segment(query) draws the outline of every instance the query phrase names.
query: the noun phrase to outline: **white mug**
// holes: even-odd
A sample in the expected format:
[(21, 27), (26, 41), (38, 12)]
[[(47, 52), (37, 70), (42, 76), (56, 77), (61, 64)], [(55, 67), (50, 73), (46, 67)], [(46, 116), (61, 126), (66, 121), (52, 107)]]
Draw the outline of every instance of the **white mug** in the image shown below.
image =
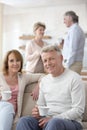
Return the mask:
[(46, 106), (38, 106), (40, 116), (46, 116), (48, 114), (49, 108)]
[(13, 93), (9, 90), (4, 90), (2, 91), (1, 92), (2, 100), (6, 101), (10, 99), (11, 99), (11, 93)]

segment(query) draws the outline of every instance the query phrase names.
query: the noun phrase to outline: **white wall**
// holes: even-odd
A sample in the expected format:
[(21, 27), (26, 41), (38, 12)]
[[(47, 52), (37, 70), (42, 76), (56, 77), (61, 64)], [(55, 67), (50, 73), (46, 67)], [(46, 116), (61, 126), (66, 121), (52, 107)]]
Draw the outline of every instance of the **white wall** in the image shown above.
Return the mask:
[[(78, 4), (73, 5), (68, 5), (56, 6), (50, 7), (32, 8), (28, 9), (25, 11), (21, 13), (18, 9), (15, 8), (15, 11), (12, 7), (10, 10), (10, 13), (8, 14), (4, 14), (4, 20), (3, 24), (4, 26), (3, 30), (4, 34), (3, 39), (3, 54), (10, 49), (14, 48), (18, 48), (18, 46), (19, 46), (25, 42), (26, 41), (23, 41), (19, 40), (19, 36), (23, 35), (24, 34), (33, 34), (33, 24), (36, 22), (40, 21), (45, 23), (47, 28), (46, 30), (46, 34), (52, 36), (53, 38), (54, 39), (50, 42), (57, 42), (58, 38), (64, 36), (64, 35), (67, 30), (63, 22), (63, 16), (66, 11), (71, 10), (75, 11), (78, 14), (79, 18), (79, 23), (82, 28), (83, 28), (84, 32), (87, 32), (87, 5), (85, 4)], [(15, 13), (13, 14), (12, 15), (12, 10)], [(16, 14), (15, 12), (16, 9)]]
[[(3, 6), (4, 5), (0, 4), (0, 61), (2, 61), (2, 44), (3, 38), (2, 37), (3, 33), (2, 29), (3, 25), (3, 18), (2, 20), (3, 12)], [(0, 72), (2, 67), (2, 62), (0, 62)]]

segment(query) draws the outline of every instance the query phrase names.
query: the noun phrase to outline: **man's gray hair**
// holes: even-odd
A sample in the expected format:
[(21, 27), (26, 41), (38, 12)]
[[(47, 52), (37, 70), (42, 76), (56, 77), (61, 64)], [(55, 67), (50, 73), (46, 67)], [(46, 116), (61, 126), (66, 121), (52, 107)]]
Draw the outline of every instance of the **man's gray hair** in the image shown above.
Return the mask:
[(78, 23), (79, 22), (79, 18), (75, 12), (73, 11), (68, 11), (63, 15), (67, 16), (71, 16), (74, 23)]
[(62, 55), (61, 51), (58, 47), (57, 45), (48, 45), (44, 47), (43, 46), (41, 53), (41, 54), (45, 52), (50, 52), (55, 51), (59, 54), (57, 55)]

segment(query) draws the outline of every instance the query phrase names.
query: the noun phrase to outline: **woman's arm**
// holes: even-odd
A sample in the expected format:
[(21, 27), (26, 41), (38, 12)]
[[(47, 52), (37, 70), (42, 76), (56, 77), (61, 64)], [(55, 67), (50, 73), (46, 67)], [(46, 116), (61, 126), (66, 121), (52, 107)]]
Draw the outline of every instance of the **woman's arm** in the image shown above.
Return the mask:
[(24, 77), (24, 79), (26, 83), (26, 85), (32, 83), (40, 81), (45, 75), (44, 73), (32, 73), (26, 74), (25, 72)]
[(39, 95), (39, 83), (38, 83), (33, 90), (31, 94), (31, 95), (33, 98), (33, 100), (37, 100)]
[(30, 44), (32, 44), (32, 40), (31, 42), (26, 44), (25, 53), (25, 57), (27, 61), (31, 61), (35, 59), (40, 56), (40, 54), (37, 50), (36, 48), (34, 52), (32, 48), (33, 47), (34, 49), (34, 46)]

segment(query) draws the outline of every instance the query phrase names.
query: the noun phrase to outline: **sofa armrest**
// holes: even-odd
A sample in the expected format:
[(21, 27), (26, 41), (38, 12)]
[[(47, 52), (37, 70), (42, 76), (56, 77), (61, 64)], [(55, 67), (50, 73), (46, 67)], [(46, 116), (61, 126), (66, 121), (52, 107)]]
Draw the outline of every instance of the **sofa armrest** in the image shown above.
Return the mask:
[(87, 122), (87, 81), (84, 81), (84, 86), (85, 84), (84, 88), (85, 86), (85, 109), (83, 117), (83, 122)]
[(33, 82), (35, 83), (32, 83), (26, 86), (23, 99), (22, 113), (21, 117), (22, 116), (31, 115), (32, 108), (35, 106), (36, 102), (37, 101), (34, 101), (31, 95), (31, 93), (34, 88), (37, 84), (37, 82)]

